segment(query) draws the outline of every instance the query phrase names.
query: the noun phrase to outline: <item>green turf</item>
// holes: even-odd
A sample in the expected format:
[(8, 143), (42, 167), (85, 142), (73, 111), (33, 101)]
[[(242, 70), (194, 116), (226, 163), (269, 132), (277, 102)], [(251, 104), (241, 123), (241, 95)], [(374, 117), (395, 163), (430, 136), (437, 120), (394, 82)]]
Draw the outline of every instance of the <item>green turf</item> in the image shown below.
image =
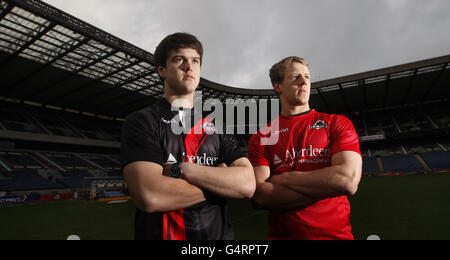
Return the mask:
[(109, 204), (96, 202), (78, 201), (66, 201), (64, 202), (55, 202), (33, 205), (17, 206), (0, 209), (0, 239), (16, 240), (16, 239), (47, 240), (64, 240), (70, 235), (77, 235), (83, 240), (102, 240), (133, 239), (134, 206), (130, 203), (122, 204)]
[[(369, 235), (379, 235), (383, 240), (396, 239), (450, 239), (450, 174), (440, 174), (436, 175), (419, 175), (392, 177), (375, 177), (363, 178), (357, 195), (351, 197), (353, 230), (356, 238), (365, 240)], [(64, 240), (70, 235), (77, 235), (84, 240), (102, 240), (133, 239), (134, 233), (133, 229), (135, 208), (131, 202), (120, 204), (110, 204), (97, 202), (77, 201), (68, 201), (26, 205), (21, 205), (4, 208), (0, 208), (0, 240), (21, 239), (40, 240), (38, 239)], [(268, 215), (266, 211), (255, 211), (248, 200), (230, 200), (231, 219), (235, 228), (236, 240), (262, 240), (266, 238), (268, 230)]]
[(373, 177), (363, 178), (358, 192), (356, 196), (350, 198), (352, 209), (352, 221), (353, 229), (356, 239), (366, 239), (370, 235), (378, 235), (384, 240), (393, 240), (404, 239), (408, 240), (437, 239), (450, 239), (450, 174), (435, 174), (431, 175), (418, 175), (387, 177)]

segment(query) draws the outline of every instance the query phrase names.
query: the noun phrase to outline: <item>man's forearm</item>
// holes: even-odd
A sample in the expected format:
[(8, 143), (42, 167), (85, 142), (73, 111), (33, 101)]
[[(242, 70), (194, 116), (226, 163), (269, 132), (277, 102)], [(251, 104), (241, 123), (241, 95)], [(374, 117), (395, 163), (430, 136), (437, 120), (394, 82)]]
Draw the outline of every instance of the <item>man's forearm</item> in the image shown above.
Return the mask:
[(287, 188), (281, 185), (277, 185), (269, 182), (265, 182), (258, 184), (257, 189), (253, 198), (252, 199), (253, 203), (260, 207), (269, 210), (282, 211), (293, 210), (303, 208), (311, 205), (316, 202), (316, 200), (297, 192)]
[(237, 167), (208, 167), (195, 164), (185, 164), (182, 165), (184, 179), (191, 184), (221, 196), (229, 198), (248, 198), (252, 197), (255, 190), (255, 180), (254, 180), (252, 168), (236, 166)]
[[(132, 166), (132, 168), (126, 170), (124, 176), (127, 182), (131, 196), (136, 205), (140, 210), (151, 213), (158, 212), (164, 212), (181, 209), (195, 205), (206, 200), (205, 196), (202, 190), (184, 180), (165, 176), (161, 174), (149, 172), (147, 168), (140, 164), (136, 164)], [(158, 168), (155, 172), (159, 171)]]
[(322, 199), (345, 195), (353, 195), (356, 191), (359, 181), (357, 173), (349, 173), (350, 170), (342, 166), (334, 166), (310, 172), (298, 172), (300, 171), (288, 172), (274, 177), (273, 180), (276, 183), (298, 192), (302, 193), (317, 199)]

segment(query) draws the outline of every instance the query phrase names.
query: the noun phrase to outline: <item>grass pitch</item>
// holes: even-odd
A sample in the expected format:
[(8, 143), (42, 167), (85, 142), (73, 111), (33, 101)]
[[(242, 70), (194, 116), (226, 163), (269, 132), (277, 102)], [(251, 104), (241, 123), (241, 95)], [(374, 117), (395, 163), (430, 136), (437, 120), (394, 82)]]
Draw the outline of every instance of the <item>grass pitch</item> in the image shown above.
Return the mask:
[[(351, 197), (353, 233), (356, 239), (365, 240), (370, 235), (379, 235), (383, 240), (410, 239), (414, 240), (425, 239), (450, 239), (450, 174), (438, 174), (434, 175), (416, 175), (392, 177), (369, 177), (363, 178), (357, 195)], [(66, 201), (27, 205), (22, 205), (0, 208), (0, 240), (65, 240), (71, 235), (77, 235), (83, 240), (130, 240), (134, 238), (134, 205), (130, 202), (119, 204), (111, 204), (98, 202), (76, 201)], [(235, 228), (236, 240), (265, 240), (268, 230), (268, 213), (264, 211), (255, 211), (248, 200), (230, 200), (231, 219)]]
[(431, 175), (416, 175), (389, 177), (368, 177), (363, 179), (360, 185), (360, 190), (355, 196), (350, 198), (352, 209), (352, 221), (353, 231), (356, 239), (366, 239), (370, 235), (378, 235), (383, 240), (450, 240), (450, 174), (433, 174)]

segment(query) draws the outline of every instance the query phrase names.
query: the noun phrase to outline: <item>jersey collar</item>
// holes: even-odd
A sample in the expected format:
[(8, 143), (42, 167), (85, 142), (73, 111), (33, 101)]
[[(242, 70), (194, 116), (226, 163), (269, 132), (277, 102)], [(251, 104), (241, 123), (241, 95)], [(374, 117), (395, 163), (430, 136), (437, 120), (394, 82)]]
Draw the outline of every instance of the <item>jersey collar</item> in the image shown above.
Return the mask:
[(282, 117), (282, 118), (290, 120), (291, 119), (297, 118), (301, 116), (307, 115), (316, 110), (312, 109), (311, 109), (307, 111), (302, 113), (286, 116), (285, 116), (282, 114), (279, 115)]

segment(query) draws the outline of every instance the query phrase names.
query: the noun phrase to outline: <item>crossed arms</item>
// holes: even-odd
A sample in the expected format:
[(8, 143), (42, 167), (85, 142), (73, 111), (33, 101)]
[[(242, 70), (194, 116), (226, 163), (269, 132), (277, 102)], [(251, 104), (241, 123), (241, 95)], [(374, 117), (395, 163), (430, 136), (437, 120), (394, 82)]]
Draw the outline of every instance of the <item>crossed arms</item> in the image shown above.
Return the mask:
[(303, 208), (313, 204), (320, 200), (345, 195), (354, 195), (357, 191), (359, 183), (361, 179), (362, 165), (362, 158), (358, 153), (346, 151), (337, 154), (332, 157), (332, 166), (318, 170), (309, 172), (298, 172), (300, 171), (287, 172), (270, 177), (271, 173), (269, 167), (265, 166), (259, 166), (254, 168), (257, 186), (253, 199), (253, 203), (260, 207), (271, 210), (279, 211)]
[(232, 198), (252, 198), (256, 187), (254, 174), (252, 165), (247, 158), (240, 158), (232, 163), (229, 168), (222, 164), (222, 167), (209, 167), (188, 163), (182, 163), (183, 177), (178, 179), (162, 175), (164, 170), (161, 165), (149, 162), (135, 162), (128, 165), (124, 168), (124, 176), (128, 186), (131, 195), (137, 207), (142, 211), (151, 213), (158, 212), (166, 212), (189, 207), (207, 200), (203, 190), (211, 192), (223, 197)]

